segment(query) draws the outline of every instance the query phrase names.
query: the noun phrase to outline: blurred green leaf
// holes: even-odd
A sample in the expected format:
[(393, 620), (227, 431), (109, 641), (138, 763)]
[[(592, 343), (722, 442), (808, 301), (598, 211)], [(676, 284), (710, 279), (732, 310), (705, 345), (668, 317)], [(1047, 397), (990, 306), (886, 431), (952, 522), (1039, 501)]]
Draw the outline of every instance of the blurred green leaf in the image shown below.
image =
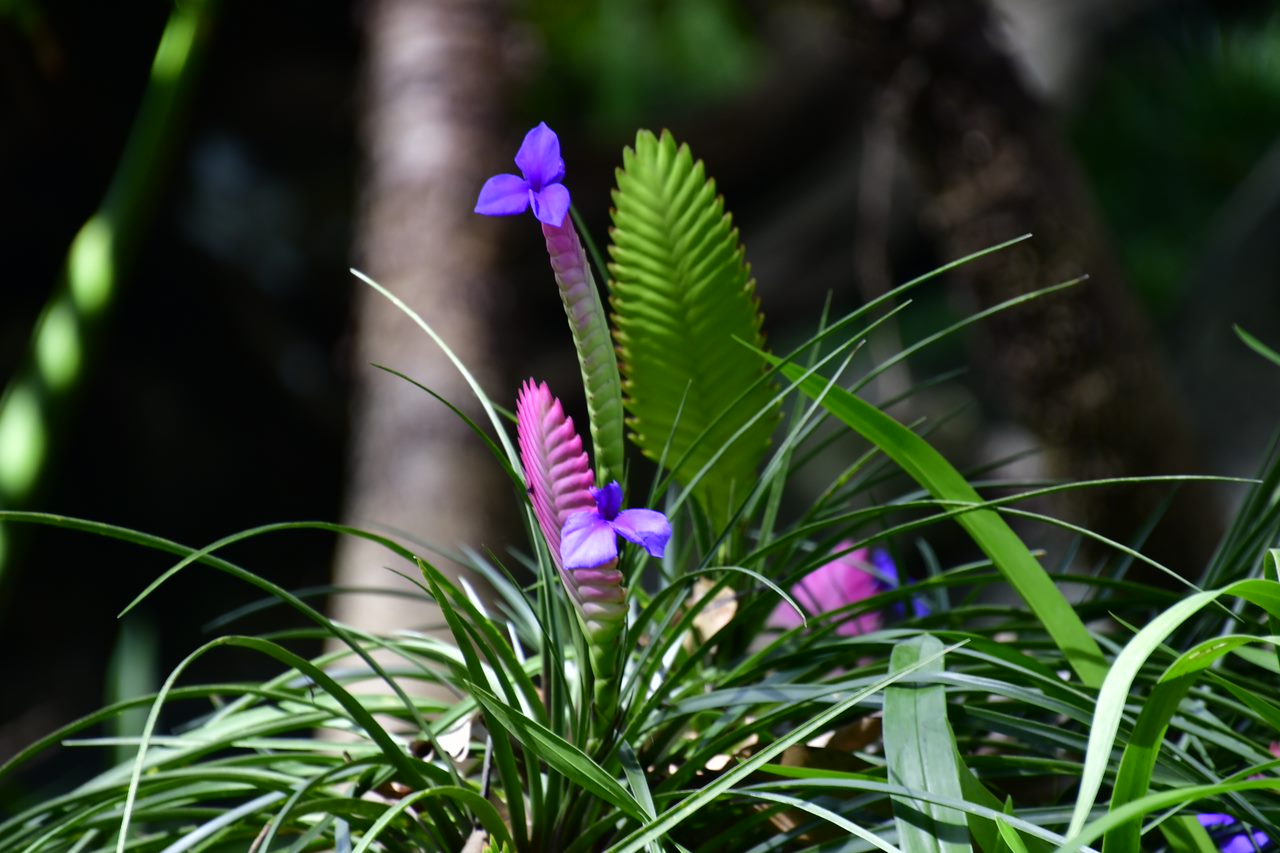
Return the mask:
[(1237, 335), (1243, 342), (1260, 355), (1267, 359), (1278, 366), (1280, 366), (1280, 354), (1263, 343), (1236, 324), (1233, 328)]

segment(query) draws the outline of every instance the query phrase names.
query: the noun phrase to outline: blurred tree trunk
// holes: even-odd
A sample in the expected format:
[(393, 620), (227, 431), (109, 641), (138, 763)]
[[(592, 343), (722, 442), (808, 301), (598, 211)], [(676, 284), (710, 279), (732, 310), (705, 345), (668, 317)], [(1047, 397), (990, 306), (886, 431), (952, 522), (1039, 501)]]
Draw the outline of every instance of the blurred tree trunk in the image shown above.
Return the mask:
[[(870, 82), (883, 86), (909, 72), (915, 80), (899, 133), (918, 179), (932, 200), (929, 217), (951, 259), (1031, 231), (1033, 239), (958, 270), (978, 310), (1053, 283), (1088, 274), (1087, 282), (1003, 313), (980, 324), (982, 365), (993, 393), (1043, 442), (1056, 475), (1076, 479), (1193, 473), (1197, 468), (1191, 432), (1161, 351), (1114, 258), (1079, 170), (1052, 115), (1029, 92), (997, 37), (999, 29), (985, 0), (867, 0), (859, 5), (857, 55)], [(1203, 568), (1221, 527), (1208, 488), (1184, 487), (1143, 551), (1189, 578)], [(1070, 494), (1072, 514), (1091, 529), (1128, 542), (1158, 509), (1168, 493), (1165, 487), (1083, 489)]]
[[(490, 0), (371, 0), (363, 8), (366, 54), (362, 135), (366, 158), (356, 265), (415, 309), (443, 337), (483, 383), (496, 374), (494, 338), (486, 318), (493, 289), (491, 232), (478, 227), (472, 210), (478, 189), (502, 158), (491, 145), (498, 121), (501, 3)], [(500, 474), (482, 445), (453, 413), (411, 384), (371, 366), (371, 361), (397, 369), (474, 415), (471, 392), (443, 354), (415, 324), (374, 290), (359, 284), (354, 360), (355, 406), (352, 419), (346, 523), (371, 529), (390, 528), (448, 550), (464, 543), (480, 548), (493, 533), (493, 497), (507, 497)], [(334, 616), (363, 628), (381, 631), (440, 623), (438, 611), (419, 602), (385, 596), (347, 595), (334, 600)], [(335, 558), (337, 585), (414, 588), (385, 570), (388, 565), (414, 575), (416, 571), (377, 545), (344, 537)], [(450, 575), (458, 567), (437, 562)]]

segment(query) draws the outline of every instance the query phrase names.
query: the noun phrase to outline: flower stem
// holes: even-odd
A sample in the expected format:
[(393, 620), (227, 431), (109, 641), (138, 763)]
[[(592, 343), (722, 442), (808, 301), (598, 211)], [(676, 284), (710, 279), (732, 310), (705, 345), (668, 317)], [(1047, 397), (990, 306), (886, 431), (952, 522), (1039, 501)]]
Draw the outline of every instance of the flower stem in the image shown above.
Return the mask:
[(602, 302), (581, 241), (571, 219), (567, 217), (561, 227), (541, 224), (549, 256), (569, 323), (582, 374), (595, 460), (597, 482), (606, 483), (615, 480), (623, 483), (623, 412), (619, 371)]

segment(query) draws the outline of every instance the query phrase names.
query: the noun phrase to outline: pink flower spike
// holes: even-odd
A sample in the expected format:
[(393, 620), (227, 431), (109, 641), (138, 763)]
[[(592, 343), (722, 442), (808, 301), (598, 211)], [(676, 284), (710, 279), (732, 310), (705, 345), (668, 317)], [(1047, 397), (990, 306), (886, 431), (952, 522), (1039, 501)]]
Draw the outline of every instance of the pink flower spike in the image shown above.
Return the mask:
[[(818, 616), (859, 602), (878, 594), (884, 590), (871, 569), (872, 565), (869, 550), (863, 548), (846, 553), (811, 572), (790, 588), (790, 592), (797, 602), (812, 616)], [(836, 633), (842, 636), (856, 636), (877, 630), (881, 624), (881, 615), (876, 612), (869, 612), (854, 618), (846, 618), (839, 623)], [(777, 605), (767, 621), (769, 627), (787, 630), (798, 627), (802, 624), (800, 617), (788, 603), (782, 602)], [(843, 541), (834, 550), (839, 553), (852, 547), (853, 542)]]
[(518, 441), (530, 499), (556, 568), (562, 568), (560, 549), (561, 528), (572, 514), (596, 508), (591, 491), (594, 479), (588, 457), (573, 424), (546, 384), (529, 379), (521, 386), (516, 405)]
[[(625, 584), (615, 558), (578, 571), (567, 571), (561, 552), (561, 531), (569, 517), (600, 512), (593, 488), (594, 476), (580, 436), (547, 385), (528, 379), (519, 390), (516, 407), (518, 442), (530, 500), (559, 576), (578, 615), (587, 638), (592, 670), (596, 676), (596, 701), (605, 697), (616, 673), (617, 639), (625, 627), (627, 609)], [(612, 529), (605, 528), (611, 541), (616, 537)]]

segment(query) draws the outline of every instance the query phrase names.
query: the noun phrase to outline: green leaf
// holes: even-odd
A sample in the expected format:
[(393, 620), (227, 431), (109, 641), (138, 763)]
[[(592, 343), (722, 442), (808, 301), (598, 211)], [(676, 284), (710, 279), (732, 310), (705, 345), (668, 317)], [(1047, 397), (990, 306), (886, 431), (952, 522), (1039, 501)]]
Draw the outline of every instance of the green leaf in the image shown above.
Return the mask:
[[(1202, 609), (1223, 596), (1237, 596), (1263, 608), (1270, 614), (1280, 616), (1280, 584), (1262, 580), (1243, 580), (1219, 590), (1195, 593), (1166, 609), (1134, 636), (1116, 658), (1100, 690), (1089, 738), (1078, 794), (1068, 832), (1071, 837), (1082, 833), (1101, 788), (1123, 715), (1137, 675), (1152, 653), (1180, 626)], [(1211, 663), (1214, 658), (1215, 640), (1187, 652), (1188, 663), (1177, 663), (1171, 670), (1171, 685), (1158, 698), (1163, 702), (1173, 698), (1176, 707), (1178, 680)], [(1111, 810), (1106, 819), (1107, 830), (1125, 824), (1116, 815), (1140, 816), (1145, 811), (1128, 809), (1136, 800)], [(1135, 731), (1135, 738), (1152, 739), (1164, 709), (1156, 709), (1146, 731)], [(1223, 653), (1239, 646), (1230, 637), (1220, 646)], [(1137, 748), (1151, 749), (1139, 742)], [(1136, 768), (1125, 773), (1138, 773)]]
[(351, 853), (363, 853), (375, 849), (374, 845), (382, 840), (381, 833), (397, 819), (405, 816), (411, 807), (429, 798), (442, 797), (454, 799), (471, 809), (494, 843), (507, 847), (514, 843), (496, 808), (487, 800), (472, 790), (454, 786), (446, 786), (417, 791), (403, 797), (377, 819)]
[(133, 813), (147, 758), (147, 750), (167, 695), (176, 681), (189, 665), (208, 651), (221, 646), (238, 646), (261, 652), (298, 671), (331, 696), (370, 739), (378, 745), (389, 764), (395, 767), (401, 780), (418, 788), (426, 788), (429, 783), (416, 762), (382, 727), (360, 701), (320, 668), (275, 643), (254, 637), (228, 636), (211, 641), (186, 657), (171, 673), (152, 703), (141, 737), (129, 780), (116, 847), (117, 853), (123, 853), (127, 846), (129, 825)]
[(1234, 329), (1238, 337), (1248, 346), (1253, 350), (1278, 366), (1280, 366), (1280, 354), (1244, 330), (1239, 326), (1235, 324)]
[(1177, 815), (1161, 823), (1160, 828), (1169, 844), (1172, 853), (1218, 853), (1219, 848), (1212, 840), (1206, 830), (1193, 815)]
[(359, 270), (351, 269), (351, 273), (381, 294), (413, 321), (439, 346), (470, 387), (488, 417), (512, 467), (517, 468), (519, 464), (518, 453), (512, 444), (508, 435), (490, 397), (486, 394), (474, 376), (457, 355), (430, 325), (419, 315), (398, 297)]
[[(1091, 687), (1099, 686), (1108, 671), (1100, 648), (1070, 604), (1025, 545), (996, 511), (984, 508), (955, 516), (958, 522), (1028, 604), (1083, 683)], [(954, 504), (982, 505), (984, 501), (959, 472), (925, 440), (881, 410), (843, 389), (832, 385), (821, 376), (764, 353), (769, 362), (780, 365), (780, 369), (803, 393), (820, 402), (830, 413), (877, 446), (936, 499)]]
[[(994, 850), (1001, 853), (1007, 849), (1017, 853), (1022, 848), (1031, 853), (1047, 853), (1054, 848), (1042, 838), (1031, 837), (1029, 841), (1024, 841), (1010, 822), (1015, 819), (1011, 801), (1006, 800), (1003, 806), (1004, 813), (1010, 816), (1010, 820), (985, 818), (972, 811), (966, 815), (972, 838), (982, 850)], [(1002, 804), (974, 774), (964, 761), (956, 749), (956, 763), (961, 790), (966, 801), (996, 812), (1001, 812)], [(1008, 838), (1009, 833), (1013, 833), (1024, 846), (1018, 849)]]
[[(956, 759), (956, 745), (948, 723), (945, 689), (941, 684), (898, 684), (885, 689), (883, 736), (890, 780), (909, 788), (956, 799), (964, 799)], [(965, 818), (958, 812), (919, 801), (894, 797), (893, 806), (900, 844), (907, 853), (963, 853), (971, 850)], [(931, 662), (920, 667), (921, 674), (943, 673), (942, 643), (932, 636), (924, 635), (896, 645), (891, 653), (890, 672), (897, 672), (926, 660)]]
[(786, 795), (760, 791), (743, 791), (745, 795), (759, 799), (785, 804), (817, 816), (855, 836), (870, 845), (887, 853), (904, 853), (900, 849), (884, 841), (862, 827), (835, 812), (801, 798)]
[(1273, 791), (1277, 789), (1277, 781), (1273, 778), (1198, 785), (1187, 785), (1145, 796), (1103, 816), (1085, 826), (1079, 833), (1074, 834), (1058, 847), (1055, 853), (1075, 853), (1120, 824), (1160, 810), (1187, 805), (1198, 800), (1225, 793), (1259, 790)]
[(1008, 847), (1012, 853), (1029, 853), (1028, 848), (1016, 831), (1010, 825), (1003, 821), (997, 821), (996, 824), (1001, 839)]
[[(624, 150), (622, 169), (618, 169), (610, 247), (611, 301), (632, 438), (646, 456), (658, 462), (670, 438), (667, 464), (677, 479), (685, 484), (724, 447), (724, 453), (693, 491), (715, 523), (723, 524), (752, 487), (778, 417), (773, 388), (762, 380), (763, 366), (744, 357), (735, 337), (763, 350), (762, 317), (738, 234), (702, 165), (666, 131), (660, 138), (641, 130), (634, 148)], [(769, 411), (734, 441), (732, 436), (760, 411)]]
[(528, 746), (549, 765), (583, 788), (611, 805), (627, 816), (641, 822), (647, 820), (644, 809), (632, 794), (581, 750), (554, 732), (522, 714), (482, 688), (474, 687), (474, 697), (487, 711), (491, 720), (502, 726), (518, 741)]
[[(932, 658), (921, 660), (870, 684), (811, 718), (708, 784), (675, 803), (652, 820), (608, 849), (610, 853), (635, 853), (651, 842), (660, 839), (668, 832), (763, 767), (794, 744), (805, 741), (878, 691), (904, 678), (932, 662)], [(958, 644), (940, 650), (944, 653), (959, 648)]]

